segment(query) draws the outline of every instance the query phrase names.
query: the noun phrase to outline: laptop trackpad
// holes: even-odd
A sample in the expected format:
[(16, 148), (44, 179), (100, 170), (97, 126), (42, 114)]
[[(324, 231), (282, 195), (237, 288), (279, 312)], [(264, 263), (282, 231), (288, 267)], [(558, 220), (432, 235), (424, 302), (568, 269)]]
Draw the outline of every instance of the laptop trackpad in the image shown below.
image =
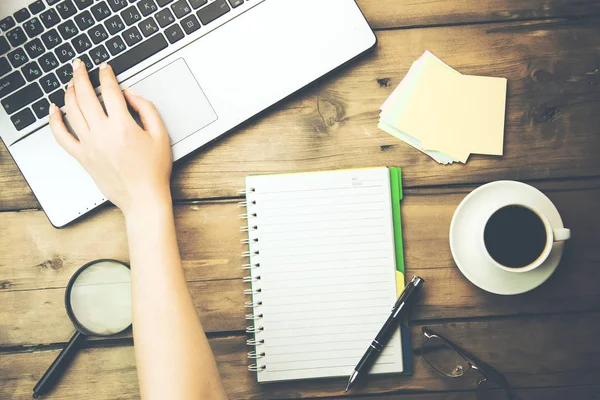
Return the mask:
[(171, 139), (171, 145), (175, 144), (215, 121), (218, 117), (204, 93), (183, 59), (179, 59), (131, 86), (132, 90), (137, 94), (153, 102), (162, 118)]

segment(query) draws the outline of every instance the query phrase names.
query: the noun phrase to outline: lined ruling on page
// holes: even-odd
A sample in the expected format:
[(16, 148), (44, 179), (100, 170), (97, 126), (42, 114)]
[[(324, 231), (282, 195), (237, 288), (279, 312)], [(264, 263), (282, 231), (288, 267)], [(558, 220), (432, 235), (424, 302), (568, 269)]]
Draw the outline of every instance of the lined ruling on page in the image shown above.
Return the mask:
[[(394, 242), (389, 172), (387, 168), (316, 173), (263, 176), (251, 176), (246, 179), (250, 234), (251, 263), (261, 265), (252, 271), (255, 294), (253, 300), (261, 303), (253, 313), (263, 317), (256, 321), (256, 326), (265, 328), (256, 334), (256, 340), (265, 342), (255, 347), (258, 354), (265, 353), (256, 364), (267, 367), (258, 373), (259, 382), (349, 375), (388, 316), (396, 298)], [(400, 335), (397, 331), (373, 368), (375, 374), (403, 371)]]

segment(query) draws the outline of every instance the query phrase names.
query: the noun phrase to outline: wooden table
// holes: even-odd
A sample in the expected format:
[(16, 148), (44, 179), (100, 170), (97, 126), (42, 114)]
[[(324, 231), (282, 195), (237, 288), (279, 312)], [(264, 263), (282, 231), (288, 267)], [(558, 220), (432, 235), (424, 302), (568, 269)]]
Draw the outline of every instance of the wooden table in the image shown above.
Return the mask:
[[(248, 173), (284, 172), (369, 166), (394, 165), (403, 167), (406, 190), (402, 212), (408, 273), (424, 276), (428, 287), (412, 318), (413, 349), (422, 343), (420, 328), (425, 324), (443, 333), (500, 370), (524, 399), (600, 399), (600, 76), (600, 3), (596, 0), (364, 0), (358, 1), (380, 39), (375, 52), (293, 97), (177, 166), (173, 185), (179, 240), (189, 285), (216, 356), (228, 392), (232, 399), (342, 397), (342, 380), (308, 381), (260, 386), (247, 370), (240, 238), (236, 191)], [(0, 151), (0, 399), (29, 399), (33, 386), (72, 334), (73, 328), (62, 306), (65, 284), (76, 269), (90, 260), (106, 257), (129, 260), (121, 212), (109, 206), (64, 230), (52, 229), (3, 145)], [(486, 293), (468, 282), (454, 265), (447, 240), (451, 215), (464, 196), (480, 184), (499, 179), (523, 180), (544, 191), (555, 203), (573, 234), (561, 265), (552, 278), (536, 290), (520, 296), (504, 297)], [(505, 77), (510, 80), (504, 157), (472, 156), (467, 165), (439, 166), (429, 158), (376, 128), (379, 107), (426, 48), (463, 73)], [(53, 394), (52, 399), (124, 399), (139, 398), (131, 335), (89, 342)], [(417, 354), (414, 360), (414, 377), (378, 377), (350, 396), (363, 399), (400, 398), (410, 400), (475, 399), (476, 372), (456, 381), (436, 375)]]

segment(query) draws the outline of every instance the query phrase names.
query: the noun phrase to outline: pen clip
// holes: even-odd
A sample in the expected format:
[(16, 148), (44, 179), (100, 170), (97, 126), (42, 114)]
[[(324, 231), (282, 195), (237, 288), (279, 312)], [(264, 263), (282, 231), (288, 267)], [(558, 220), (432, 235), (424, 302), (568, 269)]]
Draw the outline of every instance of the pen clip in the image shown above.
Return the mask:
[(394, 305), (392, 312), (394, 312), (412, 297), (412, 293), (416, 290), (420, 289), (424, 282), (424, 280), (418, 276), (414, 276), (411, 280), (406, 286)]

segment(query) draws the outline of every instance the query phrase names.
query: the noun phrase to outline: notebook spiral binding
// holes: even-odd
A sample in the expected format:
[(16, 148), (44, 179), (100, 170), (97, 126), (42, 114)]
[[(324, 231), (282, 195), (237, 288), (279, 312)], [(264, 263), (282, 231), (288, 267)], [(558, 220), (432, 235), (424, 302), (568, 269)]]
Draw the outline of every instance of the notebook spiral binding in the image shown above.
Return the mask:
[(260, 263), (258, 258), (260, 257), (258, 233), (259, 228), (257, 222), (258, 215), (255, 209), (257, 205), (257, 201), (254, 195), (256, 192), (255, 188), (248, 188), (237, 192), (246, 196), (246, 200), (238, 203), (238, 207), (246, 207), (246, 213), (239, 216), (240, 219), (247, 221), (245, 225), (240, 228), (240, 232), (248, 232), (248, 238), (241, 241), (242, 244), (248, 246), (248, 250), (241, 253), (242, 258), (249, 259), (247, 263), (242, 264), (242, 269), (249, 272), (249, 275), (242, 278), (243, 282), (250, 284), (250, 288), (243, 291), (245, 296), (251, 296), (250, 300), (245, 302), (245, 308), (252, 309), (252, 314), (245, 314), (245, 319), (253, 323), (245, 329), (247, 333), (253, 335), (253, 338), (247, 340), (246, 344), (254, 349), (246, 354), (249, 359), (256, 361), (248, 366), (248, 370), (252, 372), (258, 372), (266, 370), (266, 364), (258, 362), (267, 355), (264, 351), (259, 350), (259, 347), (264, 345), (264, 327), (260, 325), (260, 320), (264, 319), (264, 314), (258, 310), (263, 305), (261, 296), (262, 290), (260, 286)]

